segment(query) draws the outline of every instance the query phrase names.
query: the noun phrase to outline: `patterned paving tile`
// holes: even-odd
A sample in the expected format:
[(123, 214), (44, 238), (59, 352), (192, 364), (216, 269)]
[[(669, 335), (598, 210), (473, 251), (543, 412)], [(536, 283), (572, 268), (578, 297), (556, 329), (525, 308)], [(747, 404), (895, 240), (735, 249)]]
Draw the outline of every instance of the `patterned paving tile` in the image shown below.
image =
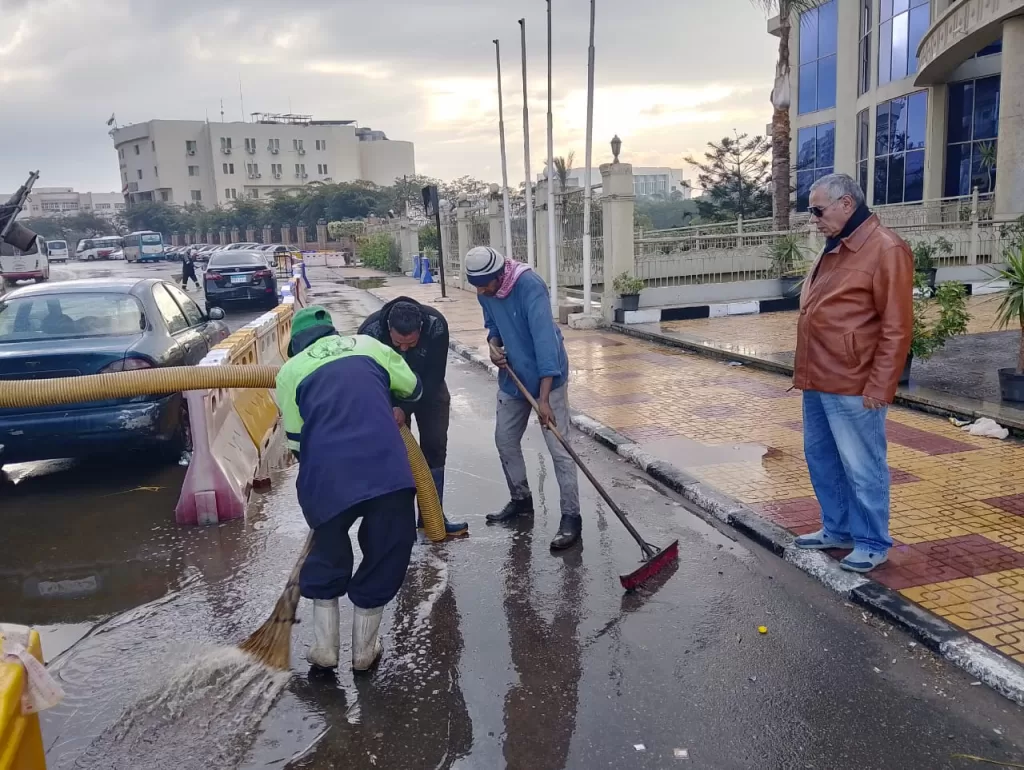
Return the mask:
[(1024, 494), (1009, 495), (1011, 496), (990, 498), (984, 501), (988, 504), (1014, 515), (1020, 516), (1024, 516)]
[[(891, 481), (891, 533), (896, 542), (888, 562), (872, 576), (1004, 653), (1024, 662), (1024, 444), (968, 436), (941, 418), (892, 407), (887, 424)], [(820, 527), (820, 511), (810, 483), (803, 454), (801, 396), (786, 377), (723, 363), (606, 332), (581, 332), (565, 329), (564, 333), (572, 371), (571, 404), (641, 444), (679, 438), (708, 446), (708, 454), (722, 461), (683, 467), (703, 481), (748, 504), (766, 518), (800, 535)], [(793, 315), (774, 314), (698, 322), (671, 322), (714, 342), (716, 330), (727, 329), (729, 337), (716, 342), (730, 349), (791, 351)], [(446, 303), (434, 302), (448, 318), (455, 339), (486, 352), (479, 306), (473, 295), (452, 290)], [(406, 285), (390, 287), (391, 296), (405, 294), (430, 303), (440, 294), (436, 286)]]

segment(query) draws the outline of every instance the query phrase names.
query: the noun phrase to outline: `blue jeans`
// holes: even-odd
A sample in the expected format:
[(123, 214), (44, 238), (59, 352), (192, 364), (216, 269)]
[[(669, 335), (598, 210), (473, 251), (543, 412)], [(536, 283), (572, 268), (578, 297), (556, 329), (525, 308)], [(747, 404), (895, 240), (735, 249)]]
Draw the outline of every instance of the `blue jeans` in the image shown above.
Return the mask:
[(804, 391), (803, 397), (804, 450), (812, 484), (822, 510), (822, 524), (826, 534), (842, 540), (852, 540), (857, 547), (874, 552), (887, 552), (892, 545), (888, 530), (889, 520), (890, 486), (885, 429), (886, 408), (872, 410), (864, 407), (862, 397)]

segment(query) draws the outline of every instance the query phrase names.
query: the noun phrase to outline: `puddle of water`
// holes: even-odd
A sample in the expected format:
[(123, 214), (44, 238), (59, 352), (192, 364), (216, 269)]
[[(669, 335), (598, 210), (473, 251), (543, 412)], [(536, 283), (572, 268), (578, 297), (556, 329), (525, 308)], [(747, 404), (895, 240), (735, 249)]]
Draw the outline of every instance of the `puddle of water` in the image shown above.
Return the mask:
[(379, 288), (387, 284), (387, 279), (384, 277), (357, 277), (359, 276), (337, 280), (335, 283), (360, 289), (370, 289)]
[(76, 761), (74, 767), (86, 770), (165, 767), (185, 770), (233, 767), (239, 762), (254, 739), (259, 724), (288, 682), (289, 673), (269, 669), (236, 648), (219, 648), (183, 667), (158, 689), (125, 710), (117, 722), (103, 732)]
[(644, 443), (644, 450), (661, 460), (682, 467), (694, 467), (719, 464), (748, 462), (760, 465), (763, 458), (777, 456), (778, 450), (755, 443), (742, 443), (718, 445), (709, 445), (683, 437), (674, 437)]

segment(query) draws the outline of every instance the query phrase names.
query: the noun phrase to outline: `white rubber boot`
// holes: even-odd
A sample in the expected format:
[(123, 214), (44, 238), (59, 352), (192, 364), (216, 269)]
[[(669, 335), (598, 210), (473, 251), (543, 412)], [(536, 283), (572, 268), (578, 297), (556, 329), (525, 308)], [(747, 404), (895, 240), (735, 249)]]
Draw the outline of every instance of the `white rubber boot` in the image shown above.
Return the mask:
[(314, 600), (314, 643), (307, 653), (307, 661), (314, 666), (327, 669), (333, 669), (338, 666), (340, 642), (340, 625), (339, 600), (337, 598), (328, 600)]
[(372, 668), (382, 653), (382, 647), (379, 637), (379, 628), (381, 621), (384, 607), (365, 609), (354, 606), (352, 632), (352, 668), (356, 671), (366, 671)]

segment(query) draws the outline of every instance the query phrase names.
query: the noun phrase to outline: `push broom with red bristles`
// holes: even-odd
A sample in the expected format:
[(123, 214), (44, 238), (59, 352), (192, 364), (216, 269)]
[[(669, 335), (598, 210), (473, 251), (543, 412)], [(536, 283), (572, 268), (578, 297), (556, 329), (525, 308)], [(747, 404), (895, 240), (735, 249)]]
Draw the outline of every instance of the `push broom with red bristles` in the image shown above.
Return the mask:
[[(620, 584), (628, 591), (634, 590), (659, 573), (678, 559), (678, 540), (659, 550), (644, 540), (623, 512), (593, 475), (557, 428), (552, 425), (546, 426), (567, 451), (632, 537), (636, 540), (642, 551), (644, 564), (629, 574), (620, 575)], [(540, 417), (539, 405), (509, 366), (504, 368), (521, 393), (528, 401)]]

